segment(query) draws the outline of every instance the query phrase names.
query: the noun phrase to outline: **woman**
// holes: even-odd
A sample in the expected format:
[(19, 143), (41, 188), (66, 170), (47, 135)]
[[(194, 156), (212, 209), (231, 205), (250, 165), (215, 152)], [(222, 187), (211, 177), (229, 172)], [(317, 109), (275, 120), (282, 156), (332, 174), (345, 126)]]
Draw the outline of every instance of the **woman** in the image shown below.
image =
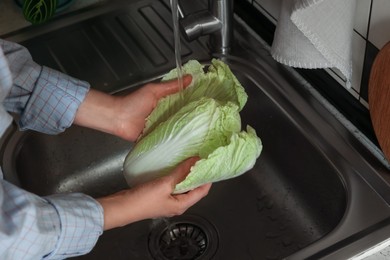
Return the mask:
[[(21, 189), (3, 180), (0, 170), (0, 259), (60, 259), (88, 253), (93, 247), (103, 231), (145, 219), (182, 214), (188, 208), (208, 194), (211, 184), (204, 185), (185, 194), (172, 195), (173, 188), (179, 182), (184, 179), (197, 158), (189, 158), (175, 169), (170, 175), (139, 186), (132, 189), (124, 190), (110, 196), (95, 199), (81, 193), (63, 194), (41, 197)], [(50, 134), (55, 134), (63, 131), (73, 124), (91, 128), (115, 135), (130, 141), (135, 141), (144, 127), (145, 119), (155, 107), (159, 99), (167, 95), (177, 92), (179, 88), (176, 81), (157, 84), (149, 84), (126, 96), (112, 96), (89, 88), (89, 84), (54, 70), (34, 63), (27, 49), (17, 44), (0, 40), (0, 137), (13, 120), (8, 112), (18, 113), (21, 117), (18, 123), (21, 130), (29, 129)], [(191, 81), (191, 76), (186, 76), (183, 81), (186, 87)]]

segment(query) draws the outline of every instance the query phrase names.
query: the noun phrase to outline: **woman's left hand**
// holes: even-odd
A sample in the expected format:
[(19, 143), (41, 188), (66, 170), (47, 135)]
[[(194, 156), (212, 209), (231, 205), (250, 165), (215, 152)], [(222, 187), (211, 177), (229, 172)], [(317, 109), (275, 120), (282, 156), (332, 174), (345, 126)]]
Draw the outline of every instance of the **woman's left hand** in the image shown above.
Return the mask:
[(200, 186), (186, 193), (173, 195), (172, 193), (176, 185), (186, 178), (189, 172), (191, 167), (199, 158), (194, 157), (184, 161), (169, 174), (165, 176), (145, 183), (137, 186), (131, 189), (127, 189), (105, 197), (97, 199), (103, 208), (104, 216), (104, 230), (120, 227), (131, 223), (146, 219), (162, 217), (171, 217), (176, 215), (180, 215), (208, 194), (211, 187), (211, 183)]

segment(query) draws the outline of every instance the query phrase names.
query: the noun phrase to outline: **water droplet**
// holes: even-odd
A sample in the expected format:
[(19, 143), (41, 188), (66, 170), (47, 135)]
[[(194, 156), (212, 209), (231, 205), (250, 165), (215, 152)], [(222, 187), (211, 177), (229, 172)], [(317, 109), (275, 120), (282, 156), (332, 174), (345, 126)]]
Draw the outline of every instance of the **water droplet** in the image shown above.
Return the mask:
[(285, 225), (280, 225), (279, 230), (281, 230), (282, 231), (287, 229), (287, 226)]
[(284, 237), (282, 240), (282, 244), (286, 247), (291, 245), (293, 243), (291, 238), (289, 237)]
[(267, 237), (265, 238), (272, 239), (277, 238), (281, 236), (281, 234), (277, 232), (275, 232), (269, 231), (271, 232), (267, 232), (265, 236)]
[(262, 200), (266, 198), (267, 197), (265, 193), (260, 193), (257, 197), (258, 200)]
[(273, 208), (274, 204), (273, 199), (272, 201), (271, 199), (267, 201), (265, 205), (266, 208), (269, 209)]
[(267, 255), (266, 258), (268, 260), (273, 260), (280, 259), (279, 254), (277, 253), (274, 253)]
[(276, 221), (278, 218), (278, 216), (274, 215), (268, 215), (268, 217), (267, 215), (268, 219), (272, 221)]
[(265, 207), (265, 206), (263, 202), (262, 201), (258, 201), (257, 204), (257, 209), (260, 213)]

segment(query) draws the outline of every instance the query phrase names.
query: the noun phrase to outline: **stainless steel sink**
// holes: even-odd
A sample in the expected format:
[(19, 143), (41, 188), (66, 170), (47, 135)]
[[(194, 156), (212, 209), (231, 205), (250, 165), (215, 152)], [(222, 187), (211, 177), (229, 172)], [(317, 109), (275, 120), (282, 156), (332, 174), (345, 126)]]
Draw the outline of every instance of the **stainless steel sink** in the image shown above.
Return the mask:
[[(181, 216), (169, 219), (147, 220), (103, 233), (92, 253), (79, 259), (196, 259), (235, 259), (344, 259), (355, 255), (388, 237), (390, 229), (390, 190), (379, 174), (387, 172), (371, 153), (313, 96), (313, 92), (297, 74), (273, 61), (266, 46), (236, 17), (234, 32), (236, 41), (231, 55), (219, 56), (209, 54), (206, 38), (184, 43), (183, 52), (184, 60), (197, 59), (207, 64), (212, 57), (222, 58), (229, 65), (248, 93), (248, 102), (241, 115), (243, 126), (248, 124), (254, 127), (263, 141), (264, 149), (254, 168), (240, 177), (214, 184), (208, 196)], [(157, 80), (165, 73), (174, 67), (171, 22), (168, 1), (141, 0), (137, 1), (115, 1), (103, 6), (59, 18), (39, 30), (35, 28), (9, 35), (8, 39), (19, 40), (28, 47), (37, 61), (91, 82), (93, 87), (118, 95), (131, 91), (149, 81)], [(133, 144), (109, 135), (78, 127), (72, 127), (56, 137), (32, 132), (18, 132), (12, 128), (2, 142), (1, 157), (5, 178), (28, 190), (40, 195), (67, 192), (82, 192), (98, 197), (127, 187), (122, 174), (122, 162)]]

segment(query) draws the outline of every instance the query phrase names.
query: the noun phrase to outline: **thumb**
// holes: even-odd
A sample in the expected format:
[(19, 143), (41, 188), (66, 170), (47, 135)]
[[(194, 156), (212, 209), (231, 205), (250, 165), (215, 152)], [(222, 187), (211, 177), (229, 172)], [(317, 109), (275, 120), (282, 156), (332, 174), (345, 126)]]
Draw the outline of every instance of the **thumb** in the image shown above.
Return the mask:
[[(177, 78), (170, 80), (159, 83), (154, 85), (154, 91), (158, 99), (159, 99), (168, 95), (173, 94), (181, 90)], [(191, 82), (192, 80), (192, 76), (188, 74), (183, 76), (183, 86), (184, 88), (188, 86)]]
[(188, 159), (179, 164), (172, 172), (170, 175), (172, 178), (172, 182), (173, 188), (179, 183), (185, 179), (189, 173), (191, 168), (200, 158), (198, 157), (192, 157)]

